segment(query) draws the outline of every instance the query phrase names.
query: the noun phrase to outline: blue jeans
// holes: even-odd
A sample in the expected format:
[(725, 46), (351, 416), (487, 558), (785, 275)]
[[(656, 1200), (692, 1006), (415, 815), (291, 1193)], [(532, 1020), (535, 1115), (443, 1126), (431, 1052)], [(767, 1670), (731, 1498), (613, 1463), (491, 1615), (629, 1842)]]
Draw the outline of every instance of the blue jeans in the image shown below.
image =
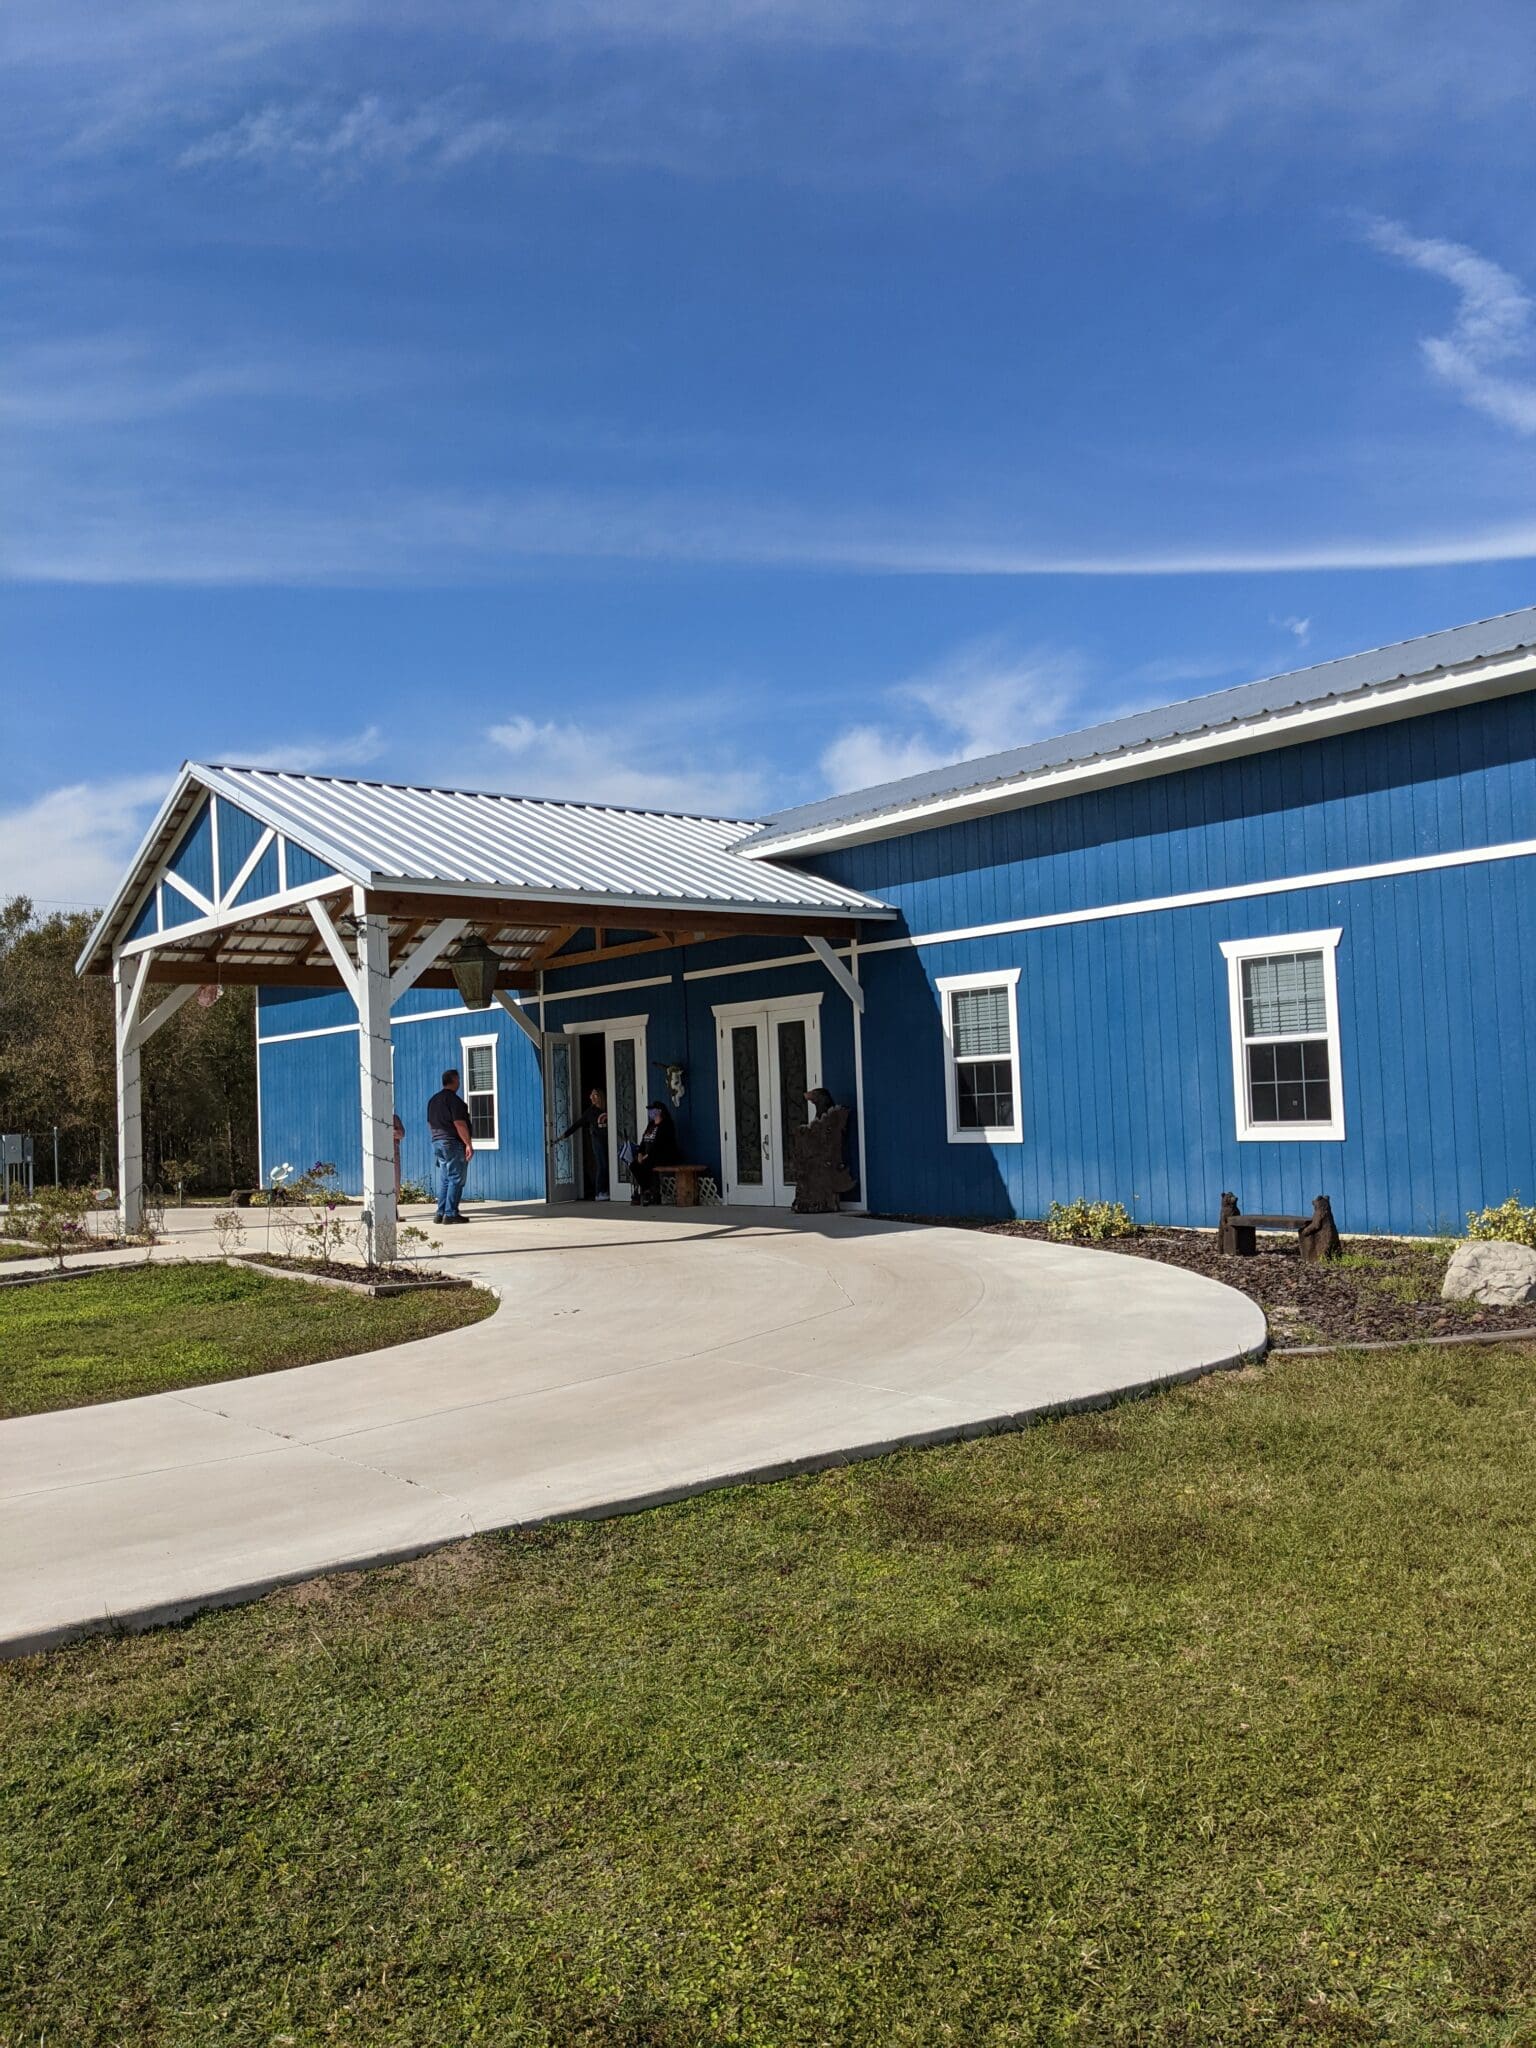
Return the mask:
[(437, 1221), (456, 1219), (459, 1215), (459, 1204), (466, 1180), (468, 1162), (463, 1145), (458, 1139), (433, 1138), (433, 1156), (437, 1171)]

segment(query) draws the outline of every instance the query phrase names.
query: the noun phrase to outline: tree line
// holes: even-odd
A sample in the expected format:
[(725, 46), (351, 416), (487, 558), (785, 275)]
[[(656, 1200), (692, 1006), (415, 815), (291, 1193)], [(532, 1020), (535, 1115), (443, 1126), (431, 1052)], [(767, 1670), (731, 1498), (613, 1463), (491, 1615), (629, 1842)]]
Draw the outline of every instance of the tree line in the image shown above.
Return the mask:
[[(116, 1184), (116, 1090), (112, 984), (109, 977), (77, 978), (73, 966), (96, 919), (91, 911), (38, 916), (31, 900), (19, 895), (0, 906), (0, 1131), (31, 1134), (39, 1183), (53, 1178), (53, 1129), (59, 1129), (60, 1178), (67, 1184)], [(142, 1086), (145, 1176), (154, 1185), (167, 1159), (195, 1162), (201, 1191), (255, 1185), (258, 1178), (254, 990), (230, 987), (206, 1007), (194, 998), (152, 1036), (142, 1052)]]

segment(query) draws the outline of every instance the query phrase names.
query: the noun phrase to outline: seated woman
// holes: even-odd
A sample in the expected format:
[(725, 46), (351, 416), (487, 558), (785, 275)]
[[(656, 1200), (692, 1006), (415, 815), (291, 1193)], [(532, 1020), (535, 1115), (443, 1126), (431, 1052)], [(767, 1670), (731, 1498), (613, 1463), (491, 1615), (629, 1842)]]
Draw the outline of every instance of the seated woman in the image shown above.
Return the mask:
[(659, 1171), (678, 1162), (679, 1154), (674, 1122), (670, 1111), (660, 1101), (647, 1104), (648, 1121), (636, 1144), (629, 1165), (632, 1202), (653, 1206), (659, 1200), (656, 1183)]

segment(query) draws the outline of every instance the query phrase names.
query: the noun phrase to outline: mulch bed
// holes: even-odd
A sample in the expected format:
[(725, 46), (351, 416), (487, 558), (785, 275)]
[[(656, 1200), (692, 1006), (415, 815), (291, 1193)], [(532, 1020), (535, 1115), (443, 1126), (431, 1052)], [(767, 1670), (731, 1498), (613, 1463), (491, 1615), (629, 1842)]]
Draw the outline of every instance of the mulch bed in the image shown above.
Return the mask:
[(369, 1268), (356, 1263), (253, 1252), (228, 1254), (230, 1261), (259, 1270), (292, 1275), (304, 1279), (337, 1282), (358, 1289), (461, 1289), (473, 1284), (466, 1279), (402, 1264)]
[[(1417, 1241), (1345, 1236), (1345, 1258), (1318, 1266), (1302, 1263), (1294, 1238), (1260, 1234), (1254, 1257), (1220, 1254), (1213, 1233), (1148, 1227), (1129, 1238), (1084, 1246), (1129, 1256), (1154, 1259), (1211, 1277), (1250, 1295), (1266, 1312), (1275, 1346), (1398, 1340), (1536, 1328), (1536, 1304), (1506, 1309), (1443, 1301), (1440, 1290), (1453, 1245), (1448, 1241)], [(990, 1233), (1045, 1239), (1048, 1234), (1042, 1221), (971, 1224)]]

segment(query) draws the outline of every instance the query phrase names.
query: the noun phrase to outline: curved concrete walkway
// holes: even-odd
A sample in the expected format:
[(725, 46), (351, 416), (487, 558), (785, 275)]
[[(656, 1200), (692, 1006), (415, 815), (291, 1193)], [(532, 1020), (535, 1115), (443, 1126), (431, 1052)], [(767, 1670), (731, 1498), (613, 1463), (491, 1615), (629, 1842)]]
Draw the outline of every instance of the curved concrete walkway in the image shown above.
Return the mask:
[[(392, 1349), (172, 1394), (0, 1422), (0, 1654), (22, 1654), (98, 1626), (150, 1624), (328, 1570), (405, 1557), (470, 1534), (560, 1516), (639, 1507), (742, 1478), (775, 1476), (901, 1445), (955, 1439), (1233, 1364), (1264, 1346), (1264, 1316), (1244, 1294), (1164, 1265), (1032, 1241), (844, 1216), (804, 1220), (773, 1212), (504, 1206), (447, 1238), (441, 1264), (499, 1289), (500, 1311), (475, 1327)], [(173, 1218), (173, 1256), (214, 1252), (206, 1211)]]

